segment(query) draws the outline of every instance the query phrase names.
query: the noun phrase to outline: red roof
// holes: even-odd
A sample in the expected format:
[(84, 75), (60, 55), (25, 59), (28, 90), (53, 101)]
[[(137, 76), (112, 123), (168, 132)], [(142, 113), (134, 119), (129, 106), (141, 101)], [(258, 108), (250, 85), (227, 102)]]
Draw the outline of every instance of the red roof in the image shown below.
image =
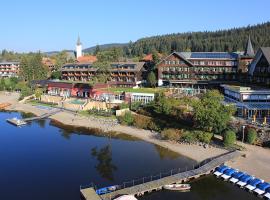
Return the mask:
[(78, 62), (81, 63), (92, 63), (97, 61), (97, 57), (92, 55), (85, 55), (87, 56), (82, 56), (77, 59)]
[[(145, 56), (142, 60), (145, 61), (153, 61), (153, 55), (151, 54), (149, 54)], [(162, 56), (162, 54), (158, 53), (158, 57), (161, 58)]]

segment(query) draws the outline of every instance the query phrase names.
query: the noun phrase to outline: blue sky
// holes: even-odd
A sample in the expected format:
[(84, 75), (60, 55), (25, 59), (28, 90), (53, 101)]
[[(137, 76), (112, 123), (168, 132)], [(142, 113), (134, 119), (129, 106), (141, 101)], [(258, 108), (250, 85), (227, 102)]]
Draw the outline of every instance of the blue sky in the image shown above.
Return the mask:
[(121, 43), (136, 40), (143, 37), (172, 33), (192, 31), (217, 30), (249, 25), (270, 21), (270, 15), (269, 11), (270, 5), (270, 0), (169, 0), (79, 0), (67, 1), (53, 0), (40, 1), (36, 0), (6, 0), (1, 2), (1, 20), (0, 49), (6, 49), (21, 52), (42, 50), (40, 51), (46, 51), (68, 49), (74, 49), (78, 34), (80, 35), (84, 48), (98, 44), (111, 43)]

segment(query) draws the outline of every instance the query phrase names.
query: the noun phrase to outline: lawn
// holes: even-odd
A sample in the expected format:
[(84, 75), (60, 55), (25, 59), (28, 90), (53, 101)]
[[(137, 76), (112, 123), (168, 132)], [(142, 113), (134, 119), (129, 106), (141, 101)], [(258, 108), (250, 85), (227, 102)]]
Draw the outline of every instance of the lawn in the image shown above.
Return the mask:
[(115, 87), (117, 88), (113, 88), (103, 89), (107, 91), (120, 93), (123, 92), (128, 92), (143, 93), (154, 93), (163, 92), (161, 91), (165, 92), (165, 89), (163, 88), (129, 88), (119, 87)]

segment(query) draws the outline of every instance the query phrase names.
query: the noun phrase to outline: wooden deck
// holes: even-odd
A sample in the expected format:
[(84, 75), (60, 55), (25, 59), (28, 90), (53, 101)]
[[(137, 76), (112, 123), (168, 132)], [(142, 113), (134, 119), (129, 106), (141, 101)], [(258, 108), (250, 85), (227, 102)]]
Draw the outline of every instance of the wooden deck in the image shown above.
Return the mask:
[(28, 118), (22, 119), (13, 118), (11, 119), (7, 119), (7, 123), (8, 122), (14, 125), (19, 126), (26, 125), (28, 121), (29, 122), (35, 120), (44, 119), (49, 117), (61, 111), (61, 110), (58, 109), (51, 112), (47, 113), (46, 113), (42, 115)]
[(23, 119), (23, 121), (27, 122), (30, 121), (36, 120), (43, 119), (47, 118), (59, 112), (61, 112), (61, 110), (59, 109), (52, 111), (39, 116), (32, 117)]
[[(145, 194), (145, 193), (149, 193), (153, 191), (157, 191), (162, 189), (164, 185), (169, 184), (177, 183), (181, 182), (185, 182), (191, 179), (194, 179), (199, 177), (210, 173), (218, 166), (232, 159), (241, 155), (238, 151), (235, 151), (228, 153), (218, 157), (214, 158), (210, 161), (203, 165), (189, 171), (184, 172), (165, 177), (157, 180), (151, 181), (144, 183), (121, 189), (114, 192), (98, 196), (103, 200), (109, 200), (114, 198), (120, 195), (128, 194), (136, 196), (141, 196)], [(89, 188), (85, 189), (81, 189), (81, 193), (85, 200), (95, 200), (97, 199), (97, 195), (92, 193), (93, 188)], [(87, 191), (91, 189), (91, 192)]]

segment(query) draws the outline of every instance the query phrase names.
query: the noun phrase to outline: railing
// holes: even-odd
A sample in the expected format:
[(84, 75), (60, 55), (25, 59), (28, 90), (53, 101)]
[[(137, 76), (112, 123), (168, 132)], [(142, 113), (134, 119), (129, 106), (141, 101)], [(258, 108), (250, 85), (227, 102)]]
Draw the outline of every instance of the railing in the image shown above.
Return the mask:
[[(193, 170), (198, 169), (202, 167), (207, 164), (213, 160), (223, 156), (231, 153), (235, 151), (230, 151), (228, 152), (223, 154), (216, 157), (213, 157), (205, 160), (196, 165), (188, 166), (180, 168), (172, 169), (169, 171), (163, 172), (157, 173), (159, 174), (152, 175), (145, 177), (140, 178), (122, 182), (119, 186), (119, 189), (123, 189), (135, 186), (136, 185), (142, 184), (153, 181), (160, 180), (160, 179), (173, 176), (177, 174), (187, 172)], [(95, 189), (96, 191), (97, 187), (94, 183), (90, 183), (92, 184), (84, 185), (80, 186), (81, 189), (83, 189), (91, 187)]]

